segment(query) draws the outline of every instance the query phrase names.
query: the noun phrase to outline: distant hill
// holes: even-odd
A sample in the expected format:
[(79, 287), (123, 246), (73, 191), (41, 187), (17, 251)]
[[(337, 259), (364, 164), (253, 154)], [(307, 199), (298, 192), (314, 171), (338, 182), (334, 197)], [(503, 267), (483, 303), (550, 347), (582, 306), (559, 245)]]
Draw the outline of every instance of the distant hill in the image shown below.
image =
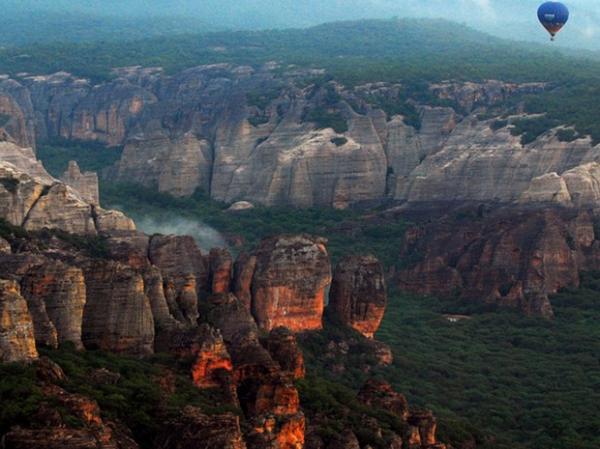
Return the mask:
[(582, 59), (577, 62), (555, 50), (550, 50), (534, 44), (522, 44), (490, 36), (462, 25), (442, 20), (430, 19), (401, 19), (397, 20), (369, 20), (331, 23), (305, 29), (233, 32), (222, 32), (153, 38), (134, 41), (116, 41), (38, 44), (0, 50), (0, 72), (14, 73), (18, 72), (45, 73), (64, 70), (92, 78), (107, 78), (112, 67), (131, 65), (159, 65), (172, 72), (204, 63), (229, 62), (253, 64), (274, 60), (289, 64), (311, 65), (325, 68), (341, 80), (348, 83), (383, 80), (460, 78), (465, 79), (500, 78), (506, 80), (533, 81), (570, 79), (599, 73), (600, 64)]
[(44, 44), (60, 42), (128, 41), (165, 36), (172, 36), (180, 34), (205, 32), (223, 29), (198, 18), (180, 17), (123, 17), (96, 15), (69, 11), (60, 13), (54, 12), (26, 12), (1, 15), (0, 20), (0, 46), (19, 46), (31, 44)]

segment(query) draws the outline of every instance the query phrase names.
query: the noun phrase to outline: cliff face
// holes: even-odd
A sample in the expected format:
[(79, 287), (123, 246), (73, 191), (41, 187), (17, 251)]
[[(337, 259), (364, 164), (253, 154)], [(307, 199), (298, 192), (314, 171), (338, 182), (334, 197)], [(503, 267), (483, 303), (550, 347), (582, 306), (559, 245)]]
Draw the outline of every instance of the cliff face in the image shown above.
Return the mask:
[(579, 272), (593, 268), (598, 260), (598, 246), (594, 229), (594, 217), (589, 211), (557, 208), (523, 209), (505, 208), (490, 212), (481, 208), (477, 210), (470, 209), (435, 220), (431, 224), (414, 228), (408, 232), (401, 257), (418, 261), (411, 266), (400, 271), (396, 279), (401, 288), (425, 294), (448, 295), (457, 290), (466, 298), (519, 308), (525, 313), (551, 317), (553, 312), (547, 296), (564, 287), (579, 285)]
[(361, 333), (371, 339), (382, 321), (387, 303), (387, 293), (383, 268), (380, 262), (373, 256), (348, 256), (341, 260), (335, 268), (330, 292), (328, 309), (332, 312), (333, 316)]
[(19, 287), (16, 282), (9, 280), (0, 280), (0, 362), (28, 361), (37, 358), (37, 352), (34, 335), (33, 323), (27, 307), (27, 302), (20, 294)]
[(107, 211), (86, 201), (80, 193), (71, 187), (51, 177), (36, 158), (31, 149), (22, 148), (10, 142), (0, 142), (0, 218), (4, 219), (15, 226), (21, 226), (28, 230), (39, 230), (45, 228), (52, 228), (79, 234), (94, 234), (119, 230), (135, 230), (134, 222), (118, 211)]
[(321, 329), (325, 300), (325, 290), (331, 282), (331, 271), (329, 259), (324, 240), (307, 236), (279, 236), (264, 240), (256, 251), (245, 263), (254, 265), (253, 273), (249, 284), (246, 282), (249, 278), (241, 266), (237, 273), (244, 278), (235, 283), (240, 287), (241, 298), (250, 299), (250, 307), (259, 327), (267, 331), (282, 326), (294, 331), (303, 331)]
[(266, 205), (321, 206), (344, 208), (352, 205), (389, 200), (412, 203), (435, 202), (492, 201), (559, 202), (575, 205), (595, 203), (600, 195), (593, 186), (599, 175), (591, 164), (600, 162), (591, 140), (585, 137), (562, 143), (553, 130), (524, 146), (511, 132), (513, 121), (524, 116), (487, 119), (511, 97), (545, 90), (544, 84), (516, 84), (497, 81), (431, 84), (427, 94), (455, 106), (415, 105), (419, 124), (408, 125), (401, 115), (388, 115), (379, 106), (389, 101), (404, 102), (402, 86), (383, 82), (347, 88), (333, 82), (315, 86), (301, 82), (312, 72), (299, 70), (276, 73), (270, 65), (258, 69), (224, 64), (197, 67), (168, 77), (160, 69), (128, 68), (115, 70), (115, 80), (96, 86), (65, 73), (1, 80), (0, 89), (6, 114), (10, 119), (4, 130), (21, 145), (57, 138), (85, 140), (125, 146), (122, 158), (114, 170), (114, 180), (133, 181), (184, 197), (199, 189), (222, 202), (245, 200)]

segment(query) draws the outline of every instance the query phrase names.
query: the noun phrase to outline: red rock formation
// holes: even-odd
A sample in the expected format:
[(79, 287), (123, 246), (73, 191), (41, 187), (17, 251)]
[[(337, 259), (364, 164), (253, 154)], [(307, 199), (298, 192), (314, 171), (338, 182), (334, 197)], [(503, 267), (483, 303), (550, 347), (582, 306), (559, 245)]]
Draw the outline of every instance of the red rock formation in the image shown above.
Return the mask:
[(267, 343), (267, 348), (273, 359), (278, 362), (282, 370), (291, 374), (296, 379), (303, 378), (305, 374), (304, 359), (302, 352), (298, 345), (295, 335), (285, 327), (279, 327), (272, 330), (269, 335)]
[(234, 265), (233, 292), (238, 299), (251, 311), (252, 296), (251, 292), (252, 280), (256, 265), (256, 256), (250, 255), (242, 252), (238, 257)]
[(22, 294), (28, 301), (30, 312), (37, 310), (37, 315), (43, 317), (44, 329), (51, 329), (43, 334), (51, 336), (41, 339), (37, 337), (38, 331), (35, 316), (33, 321), (36, 328), (36, 341), (49, 346), (54, 346), (58, 343), (71, 342), (78, 348), (82, 348), (81, 333), (84, 307), (86, 300), (86, 293), (84, 277), (81, 269), (69, 266), (61, 262), (48, 260), (47, 262), (28, 271), (22, 280)]
[[(137, 443), (125, 432), (112, 423), (103, 421), (100, 415), (100, 410), (97, 403), (84, 396), (69, 393), (54, 385), (48, 385), (43, 388), (44, 395), (51, 401), (52, 405), (45, 404), (41, 406), (34, 421), (35, 428), (12, 428), (3, 438), (2, 447), (14, 449), (138, 449)], [(73, 428), (66, 423), (56, 409), (57, 404), (82, 422), (82, 428)]]
[(189, 236), (172, 236), (153, 235), (150, 240), (148, 256), (152, 264), (160, 268), (164, 277), (171, 276), (175, 278), (181, 276), (194, 275), (198, 284), (204, 291), (208, 290), (208, 263), (206, 259), (202, 254), (193, 237)]
[(592, 218), (588, 212), (565, 209), (519, 209), (512, 208), (499, 210), (487, 216), (477, 218), (476, 213), (465, 219), (457, 219), (452, 216), (444, 217), (418, 230), (408, 233), (402, 258), (419, 257), (419, 261), (410, 268), (400, 271), (397, 277), (398, 284), (403, 289), (426, 294), (446, 295), (459, 290), (465, 298), (518, 308), (528, 314), (552, 317), (552, 310), (547, 296), (563, 287), (579, 285), (579, 272), (593, 266), (596, 256)]
[(436, 420), (431, 411), (426, 410), (422, 411), (416, 411), (412, 410), (408, 416), (407, 421), (409, 425), (409, 436), (408, 443), (410, 448), (438, 448), (442, 449), (446, 446), (437, 441), (436, 436), (436, 431), (437, 425)]
[(371, 339), (382, 321), (387, 303), (387, 295), (383, 268), (379, 261), (373, 256), (347, 256), (340, 261), (336, 267), (334, 274), (330, 292), (328, 309), (336, 319), (360, 332)]
[(299, 412), (300, 408), (300, 401), (298, 392), (292, 381), (285, 376), (281, 376), (259, 386), (253, 411), (255, 415), (268, 414), (273, 414), (278, 416), (293, 415)]
[(37, 358), (38, 355), (35, 343), (33, 325), (31, 317), (28, 310), (26, 300), (20, 295), (20, 291), (18, 285), (15, 281), (0, 279), (0, 362), (4, 363), (8, 362), (27, 361)]
[(183, 411), (180, 417), (170, 422), (160, 434), (154, 447), (158, 449), (246, 449), (240, 428), (239, 417), (229, 413), (223, 415), (209, 416), (202, 414), (200, 410), (194, 407), (188, 406)]
[(409, 413), (407, 400), (403, 395), (398, 393), (385, 381), (376, 379), (369, 379), (361, 389), (358, 396), (360, 401), (369, 406), (385, 409), (399, 416), (405, 420)]
[(195, 385), (201, 388), (210, 388), (221, 387), (225, 375), (230, 380), (233, 367), (231, 359), (224, 342), (219, 332), (212, 330), (207, 333), (198, 350), (194, 350), (195, 354), (195, 360), (192, 366), (192, 378)]
[[(236, 290), (242, 290), (242, 297), (251, 297), (251, 310), (260, 328), (269, 331), (276, 327), (283, 326), (295, 332), (320, 329), (322, 325), (322, 317), (324, 305), (324, 293), (331, 281), (331, 269), (325, 244), (325, 240), (304, 235), (281, 236), (264, 239), (253, 255), (256, 259), (256, 264), (248, 293), (247, 271), (241, 267), (235, 273), (245, 278), (235, 281)], [(251, 258), (247, 263), (251, 264)]]
[[(382, 380), (370, 379), (363, 387), (359, 393), (358, 398), (362, 403), (371, 407), (378, 408), (388, 411), (396, 415), (407, 424), (408, 428), (405, 437), (406, 447), (413, 449), (446, 449), (445, 444), (438, 442), (436, 436), (436, 429), (437, 425), (436, 420), (431, 411), (427, 410), (421, 410), (409, 409), (408, 404), (404, 396), (398, 393), (386, 382)], [(395, 444), (403, 448), (401, 439), (398, 435)]]
[(249, 449), (303, 449), (304, 445), (305, 431), (305, 420), (303, 414), (299, 414), (282, 421), (279, 417), (269, 415), (258, 418), (254, 422), (252, 432), (247, 438)]
[(230, 286), (232, 273), (233, 261), (230, 253), (226, 249), (216, 248), (212, 248), (209, 254), (209, 259), (210, 275), (209, 282), (212, 294), (225, 293), (230, 292)]
[(144, 284), (142, 276), (130, 268), (117, 262), (100, 260), (92, 260), (85, 266), (84, 273), (86, 285), (87, 299), (84, 310), (82, 334), (82, 341), (87, 348), (98, 348), (109, 351), (136, 354), (149, 354), (153, 352), (154, 334), (154, 323), (150, 303), (144, 291)]
[(210, 296), (211, 309), (206, 317), (212, 326), (220, 330), (232, 359), (234, 367), (234, 381), (238, 386), (247, 381), (254, 385), (257, 379), (262, 379), (278, 372), (280, 368), (267, 351), (259, 342), (257, 325), (250, 313), (242, 303), (233, 294), (223, 294)]

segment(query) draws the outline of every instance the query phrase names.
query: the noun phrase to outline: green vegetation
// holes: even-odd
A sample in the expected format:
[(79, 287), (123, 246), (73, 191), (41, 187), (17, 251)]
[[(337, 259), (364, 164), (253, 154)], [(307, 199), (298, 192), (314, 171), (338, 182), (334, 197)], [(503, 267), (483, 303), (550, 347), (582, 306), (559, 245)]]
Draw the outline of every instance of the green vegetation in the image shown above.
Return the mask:
[[(388, 411), (366, 406), (357, 400), (356, 391), (334, 380), (328, 380), (323, 377), (310, 374), (305, 379), (298, 382), (302, 408), (311, 416), (316, 416), (317, 432), (324, 441), (329, 441), (340, 437), (350, 430), (356, 435), (362, 447), (368, 445), (376, 449), (389, 448), (392, 433), (403, 435), (406, 430), (406, 426), (399, 418)], [(383, 431), (381, 436), (365, 425), (365, 417), (376, 418), (381, 425)]]
[(556, 135), (560, 142), (571, 142), (575, 140), (579, 137), (577, 132), (575, 130), (568, 128), (564, 129), (561, 129), (557, 130)]
[[(150, 447), (162, 422), (175, 416), (184, 405), (199, 406), (207, 415), (229, 411), (240, 413), (236, 408), (220, 405), (226, 403), (220, 392), (213, 390), (200, 390), (193, 385), (188, 374), (189, 366), (166, 355), (157, 355), (147, 360), (95, 351), (77, 351), (67, 345), (59, 350), (42, 349), (42, 354), (47, 356), (62, 367), (68, 377), (62, 386), (69, 392), (84, 395), (98, 402), (103, 418), (121, 421), (129, 427), (142, 447)], [(13, 365), (0, 365), (0, 396), (2, 403), (0, 410), (0, 435), (15, 424), (26, 425), (42, 402), (49, 402), (41, 393), (33, 366)], [(93, 370), (104, 368), (121, 376), (117, 383), (93, 381)], [(170, 384), (174, 391), (160, 388), (160, 380)]]
[(226, 236), (242, 236), (245, 249), (253, 248), (263, 238), (277, 234), (290, 233), (307, 233), (323, 236), (329, 239), (328, 248), (333, 260), (348, 254), (374, 253), (387, 267), (397, 263), (397, 256), (408, 222), (393, 219), (374, 221), (363, 221), (361, 212), (350, 210), (337, 210), (326, 208), (300, 209), (285, 207), (266, 208), (260, 206), (250, 210), (231, 213), (225, 211), (227, 206), (210, 199), (205, 194), (198, 192), (190, 198), (175, 198), (167, 194), (158, 193), (153, 189), (136, 185), (101, 183), (101, 198), (105, 206), (119, 208), (137, 221), (149, 217), (158, 222), (171, 222), (174, 217), (200, 221), (217, 229)]
[(496, 131), (507, 126), (509, 121), (500, 119), (501, 120), (495, 120), (490, 123), (490, 128), (494, 131)]
[(36, 150), (37, 156), (43, 163), (48, 172), (55, 177), (59, 177), (64, 173), (68, 166), (68, 162), (76, 159), (82, 171), (94, 171), (100, 174), (104, 168), (111, 166), (119, 160), (122, 154), (122, 147), (118, 147), (108, 148), (101, 143), (68, 141), (66, 140), (59, 140), (51, 142), (40, 144)]
[[(277, 30), (254, 32), (224, 32), (155, 38), (135, 41), (67, 43), (55, 43), (3, 49), (0, 53), (0, 72), (15, 73), (21, 72), (44, 73), (65, 70), (95, 79), (109, 77), (111, 67), (129, 65), (162, 66), (171, 73), (199, 64), (221, 62), (253, 64), (276, 60), (292, 64), (326, 68), (337, 80), (350, 84), (373, 81), (464, 79), (476, 80), (492, 78), (519, 81), (573, 81), (573, 60), (556, 51), (549, 51), (531, 44), (520, 44), (492, 37), (457, 24), (441, 20), (402, 19), (398, 20), (371, 20), (331, 23), (307, 29)], [(580, 60), (577, 69), (578, 76), (594, 74), (598, 64), (592, 61)]]
[(19, 184), (19, 180), (15, 178), (0, 178), (0, 184), (9, 192), (14, 194), (17, 190), (17, 188)]
[(0, 218), (0, 237), (10, 242), (11, 241), (16, 238), (27, 238), (28, 234), (22, 227), (13, 225), (4, 219)]
[(335, 137), (331, 139), (331, 143), (335, 144), (338, 147), (345, 145), (348, 141), (347, 138), (343, 137)]
[(3, 127), (10, 121), (11, 117), (10, 115), (2, 113), (0, 113), (0, 127)]
[(511, 121), (512, 128), (510, 133), (514, 136), (521, 136), (521, 143), (524, 145), (528, 144), (534, 141), (545, 132), (554, 127), (559, 125), (561, 123), (556, 119), (551, 118), (546, 115), (541, 115), (541, 116), (530, 118), (520, 118)]
[(247, 93), (247, 102), (249, 106), (254, 106), (262, 110), (264, 110), (270, 105), (273, 100), (277, 99), (280, 93), (279, 89), (269, 89), (262, 91), (255, 91)]
[(93, 258), (108, 258), (110, 253), (106, 236), (86, 235), (72, 234), (59, 229), (42, 229), (44, 230), (34, 232), (30, 234), (46, 242), (54, 238), (57, 238), (77, 251), (85, 254)]
[[(135, 41), (120, 40), (116, 41), (33, 44), (22, 47), (0, 48), (0, 73), (50, 73), (63, 70), (98, 81), (110, 79), (112, 67), (133, 65), (163, 66), (169, 74), (200, 64), (223, 62), (257, 65), (273, 60), (302, 67), (317, 67), (326, 69), (331, 78), (347, 86), (382, 81), (401, 83), (408, 97), (418, 102), (451, 105), (432, 97), (425, 83), (451, 79), (475, 81), (490, 79), (519, 82), (548, 82), (547, 92), (522, 97), (526, 113), (546, 113), (547, 121), (537, 124), (535, 132), (524, 134), (526, 143), (543, 126), (551, 126), (555, 123), (573, 126), (581, 136), (591, 135), (595, 143), (600, 141), (600, 103), (596, 101), (600, 91), (600, 61), (571, 56), (532, 44), (521, 44), (492, 37), (457, 24), (441, 20), (402, 19), (398, 20), (371, 20), (331, 23), (307, 29), (207, 33), (144, 39)], [(405, 115), (407, 123), (418, 127), (419, 117), (407, 101), (380, 99), (381, 105), (389, 114), (397, 113)], [(250, 103), (262, 108), (269, 100), (269, 92), (258, 92), (248, 97)], [(324, 120), (327, 127), (333, 118), (316, 112), (313, 121)], [(334, 121), (343, 129), (341, 121)]]
[[(600, 446), (597, 392), (600, 381), (600, 329), (597, 324), (600, 308), (600, 273), (584, 275), (582, 288), (566, 290), (550, 298), (557, 317), (552, 321), (526, 317), (514, 312), (499, 310), (476, 314), (463, 321), (451, 323), (441, 314), (468, 312), (469, 305), (402, 294), (394, 292), (377, 338), (394, 348), (395, 362), (390, 368), (376, 370), (374, 374), (388, 379), (398, 390), (406, 395), (410, 404), (434, 410), (440, 421), (440, 439), (447, 441), (461, 442), (474, 438), (480, 447), (494, 449), (592, 449)], [(350, 354), (345, 364), (349, 370), (342, 374), (334, 374), (326, 367), (321, 354), (328, 341), (337, 338), (340, 331), (328, 330), (328, 334), (313, 338), (304, 344), (309, 371), (332, 381), (358, 388), (369, 376), (359, 369), (365, 364), (357, 358), (360, 351)]]
[(269, 119), (270, 118), (266, 115), (255, 115), (257, 116), (252, 116), (247, 119), (252, 126), (257, 127), (263, 124), (268, 123)]
[(39, 231), (27, 231), (22, 227), (13, 225), (4, 219), (0, 219), (0, 237), (12, 243), (16, 240), (31, 240), (35, 239), (41, 250), (46, 248), (51, 240), (56, 239), (60, 240), (65, 245), (94, 258), (106, 258), (110, 255), (106, 237), (102, 236), (72, 234), (59, 229), (43, 229)]
[(340, 112), (323, 108), (316, 108), (309, 111), (303, 118), (303, 120), (315, 123), (318, 129), (332, 128), (336, 133), (345, 133), (348, 129), (348, 125), (346, 119), (342, 116)]
[(406, 124), (413, 127), (418, 130), (421, 128), (421, 117), (414, 105), (408, 101), (408, 95), (402, 95), (401, 98), (396, 99), (385, 96), (370, 96), (366, 99), (369, 103), (383, 110), (387, 114), (388, 119), (395, 115), (402, 115)]
[(32, 366), (19, 364), (0, 364), (0, 397), (2, 406), (0, 408), (0, 435), (3, 435), (12, 425), (26, 425), (34, 414), (38, 409), (43, 400), (41, 389), (37, 384), (35, 370)]

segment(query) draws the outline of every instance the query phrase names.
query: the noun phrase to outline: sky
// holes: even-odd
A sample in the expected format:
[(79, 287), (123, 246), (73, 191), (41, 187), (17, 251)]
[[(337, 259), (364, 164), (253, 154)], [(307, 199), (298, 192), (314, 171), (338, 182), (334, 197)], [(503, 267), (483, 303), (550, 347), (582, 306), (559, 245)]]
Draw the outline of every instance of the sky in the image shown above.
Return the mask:
[[(80, 13), (127, 16), (162, 15), (194, 17), (227, 28), (244, 29), (294, 27), (303, 27), (331, 21), (366, 18), (415, 17), (436, 17), (459, 22), (497, 35), (515, 39), (545, 42), (550, 40), (537, 22), (536, 11), (542, 0), (0, 0), (0, 4), (7, 4), (8, 8), (17, 11), (48, 10), (58, 13), (65, 11)], [(559, 45), (600, 50), (600, 0), (568, 0), (564, 2), (571, 11), (571, 18), (555, 45)]]

